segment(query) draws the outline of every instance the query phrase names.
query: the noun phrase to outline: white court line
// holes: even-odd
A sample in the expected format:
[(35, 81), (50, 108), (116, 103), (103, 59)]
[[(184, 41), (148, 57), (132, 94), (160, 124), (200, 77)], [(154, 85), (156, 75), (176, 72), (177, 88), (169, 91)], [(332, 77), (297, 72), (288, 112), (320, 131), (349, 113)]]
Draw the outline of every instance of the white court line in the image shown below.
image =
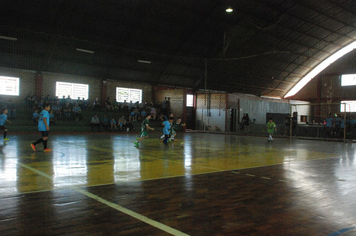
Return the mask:
[[(168, 233), (177, 236), (189, 236), (189, 235), (170, 227), (161, 223), (148, 218), (138, 213), (132, 211), (117, 204), (108, 201), (104, 199), (85, 190), (75, 187), (69, 186), (69, 188), (75, 190), (75, 191), (95, 200), (132, 217), (152, 226)], [(29, 166), (20, 162), (18, 162), (18, 164), (25, 168), (26, 168), (42, 176), (49, 179), (54, 180), (52, 176), (48, 175)]]

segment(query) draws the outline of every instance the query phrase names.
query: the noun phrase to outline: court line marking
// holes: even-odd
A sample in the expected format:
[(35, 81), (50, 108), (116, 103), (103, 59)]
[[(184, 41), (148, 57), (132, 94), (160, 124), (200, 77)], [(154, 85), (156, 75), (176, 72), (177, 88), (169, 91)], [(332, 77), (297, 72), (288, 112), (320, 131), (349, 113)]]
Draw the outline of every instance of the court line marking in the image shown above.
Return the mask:
[[(74, 186), (70, 186), (67, 188), (69, 188), (88, 197), (104, 204), (114, 209), (132, 217), (152, 226), (168, 233), (177, 236), (189, 236), (189, 235), (170, 227), (159, 222), (151, 219), (147, 217), (116, 204), (108, 201), (98, 196), (87, 191)], [(26, 168), (42, 176), (49, 179), (53, 180), (55, 179), (51, 176), (46, 174), (38, 170), (20, 162), (18, 162), (18, 164), (25, 168)]]

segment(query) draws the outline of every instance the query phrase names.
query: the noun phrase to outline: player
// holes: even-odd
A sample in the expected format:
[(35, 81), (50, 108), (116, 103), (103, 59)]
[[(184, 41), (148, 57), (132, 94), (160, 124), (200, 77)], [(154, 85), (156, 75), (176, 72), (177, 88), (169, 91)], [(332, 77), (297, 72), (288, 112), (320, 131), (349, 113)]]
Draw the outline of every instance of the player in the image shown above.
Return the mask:
[(169, 140), (175, 141), (176, 131), (179, 127), (184, 127), (186, 126), (185, 122), (183, 125), (181, 122), (181, 118), (179, 117), (178, 116), (177, 120), (172, 123), (170, 131), (171, 137)]
[(148, 130), (154, 130), (154, 128), (149, 127), (149, 120), (151, 119), (151, 115), (149, 114), (148, 114), (143, 122), (142, 121), (141, 127), (140, 136), (141, 137), (137, 138), (137, 141), (133, 143), (137, 146), (135, 147), (139, 147), (139, 142), (144, 139), (147, 138), (148, 138)]
[(4, 108), (3, 110), (2, 108), (2, 114), (0, 116), (0, 130), (4, 131), (4, 141), (9, 141), (9, 138), (7, 138), (7, 126), (6, 128), (5, 123), (6, 121), (10, 123), (11, 125), (11, 123), (7, 118), (8, 109)]
[(269, 133), (268, 142), (273, 142), (273, 138), (272, 136), (274, 132), (277, 132), (276, 124), (274, 123), (272, 118), (270, 118), (268, 123), (266, 125), (268, 133)]
[(43, 142), (44, 149), (42, 150), (45, 152), (49, 152), (52, 150), (47, 148), (47, 144), (49, 133), (50, 128), (49, 127), (50, 120), (49, 115), (50, 105), (46, 103), (43, 106), (44, 108), (41, 113), (40, 112), (39, 119), (38, 128), (42, 135), (42, 138), (31, 144), (31, 149), (32, 147), (33, 151), (36, 151), (36, 145), (42, 142)]
[(169, 121), (165, 121), (161, 124), (164, 126), (163, 129), (163, 134), (165, 135), (165, 139), (163, 141), (164, 144), (167, 145), (168, 141), (171, 136), (170, 133), (170, 129), (172, 124), (174, 120), (174, 118), (173, 117), (169, 117), (168, 120)]

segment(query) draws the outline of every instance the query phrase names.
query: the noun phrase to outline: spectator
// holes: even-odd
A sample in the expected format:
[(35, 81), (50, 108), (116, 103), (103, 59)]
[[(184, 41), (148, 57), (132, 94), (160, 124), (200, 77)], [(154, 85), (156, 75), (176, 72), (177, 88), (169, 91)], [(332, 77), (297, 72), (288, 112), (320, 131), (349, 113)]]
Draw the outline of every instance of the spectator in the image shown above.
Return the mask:
[(100, 104), (98, 98), (96, 98), (93, 103), (93, 110), (99, 110), (100, 112)]
[(119, 119), (118, 123), (119, 125), (119, 129), (121, 130), (125, 130), (126, 126), (126, 121), (125, 116), (123, 116)]
[(114, 107), (110, 99), (110, 97), (107, 97), (106, 102), (105, 101), (107, 111), (114, 111)]
[(130, 111), (133, 111), (134, 109), (134, 105), (132, 101), (131, 100), (128, 106)]
[(102, 127), (104, 127), (105, 130), (109, 130), (108, 129), (110, 125), (110, 123), (106, 115), (104, 113), (103, 117), (102, 117), (100, 122)]
[(91, 119), (91, 131), (93, 132), (95, 127), (97, 127), (97, 129), (100, 133), (101, 131), (100, 124), (99, 117), (98, 119), (97, 115), (94, 115)]
[(66, 104), (66, 99), (64, 95), (63, 95), (61, 99), (60, 100), (60, 105), (63, 106)]
[(129, 131), (133, 131), (134, 129), (134, 127), (131, 121), (129, 121), (131, 120), (127, 121), (126, 126), (126, 130)]
[(155, 107), (152, 106), (151, 111), (150, 112), (153, 120), (155, 121), (156, 119), (156, 111)]
[(82, 120), (82, 116), (81, 109), (78, 103), (76, 103), (73, 109), (74, 117), (76, 121), (80, 121)]
[(50, 121), (50, 125), (55, 125), (55, 119), (54, 121), (55, 114), (54, 116), (53, 110), (51, 110), (49, 116)]
[(59, 104), (59, 100), (57, 100), (57, 102), (52, 106), (52, 110), (54, 114), (54, 119), (59, 120), (63, 119), (62, 118), (62, 113), (61, 108)]
[(38, 110), (36, 109), (33, 114), (32, 119), (37, 125), (38, 123), (39, 117)]
[(147, 114), (145, 110), (142, 110), (141, 113), (141, 118), (144, 119), (145, 119), (146, 115)]
[(133, 110), (130, 114), (129, 120), (132, 121), (137, 121), (137, 114), (138, 112), (136, 108), (135, 110)]
[(170, 114), (171, 112), (171, 105), (170, 98), (169, 96), (166, 102), (166, 114)]
[(69, 103), (71, 105), (72, 104), (72, 100), (69, 94), (68, 97), (66, 99), (66, 103)]
[(249, 133), (250, 135), (251, 133), (251, 131), (249, 127), (250, 121), (250, 119), (248, 113), (246, 113), (245, 116), (244, 120), (243, 118), (244, 126), (244, 133), (245, 135)]
[(8, 119), (16, 119), (16, 109), (14, 104), (11, 99), (10, 101), (9, 99), (9, 102), (7, 106), (8, 110)]
[(122, 108), (124, 111), (125, 112), (129, 111), (128, 110), (128, 104), (126, 100), (124, 100), (124, 102), (122, 104)]
[(65, 120), (67, 121), (71, 120), (72, 116), (72, 109), (69, 102), (67, 102), (62, 108), (62, 109), (64, 116)]
[(244, 123), (245, 115), (247, 114), (243, 113), (243, 116), (240, 123), (240, 130), (244, 130)]
[(112, 118), (112, 120), (110, 122), (111, 131), (113, 131), (114, 128), (116, 132), (117, 130), (116, 122), (114, 118)]

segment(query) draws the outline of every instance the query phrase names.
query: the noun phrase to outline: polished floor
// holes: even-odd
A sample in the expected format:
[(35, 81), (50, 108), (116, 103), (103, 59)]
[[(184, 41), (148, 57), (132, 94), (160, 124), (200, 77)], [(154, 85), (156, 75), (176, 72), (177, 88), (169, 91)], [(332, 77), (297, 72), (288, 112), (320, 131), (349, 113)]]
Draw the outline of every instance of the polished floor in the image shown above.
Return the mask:
[(193, 133), (180, 134), (177, 141), (166, 146), (159, 142), (157, 133), (151, 133), (149, 139), (143, 140), (139, 148), (134, 147), (135, 134), (109, 134), (84, 135), (51, 135), (48, 143), (52, 153), (43, 153), (39, 144), (37, 153), (32, 151), (30, 143), (38, 139), (40, 135), (9, 135), (10, 142), (0, 144), (0, 235), (320, 235), (324, 236), (356, 235), (356, 143), (348, 143), (278, 139), (271, 143), (264, 137)]

